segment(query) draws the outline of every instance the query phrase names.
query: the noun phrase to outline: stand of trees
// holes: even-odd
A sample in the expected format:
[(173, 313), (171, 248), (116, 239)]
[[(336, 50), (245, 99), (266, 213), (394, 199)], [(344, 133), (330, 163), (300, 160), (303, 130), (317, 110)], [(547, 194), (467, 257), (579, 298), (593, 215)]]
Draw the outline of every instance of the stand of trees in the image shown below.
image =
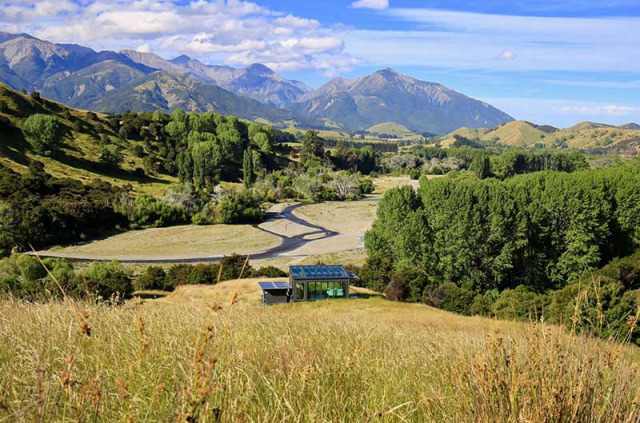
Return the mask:
[(589, 168), (588, 164), (584, 155), (578, 152), (510, 150), (503, 151), (494, 149), (475, 148), (465, 146), (446, 149), (435, 147), (422, 147), (413, 149), (408, 152), (389, 156), (382, 162), (387, 171), (410, 172), (415, 169), (427, 174), (444, 174), (451, 171), (464, 170), (471, 170), (481, 179), (492, 177), (503, 179), (520, 174), (549, 170), (554, 171), (572, 172)]
[[(461, 176), (422, 181), (418, 194), (408, 187), (391, 190), (385, 196), (379, 207), (377, 220), (364, 238), (369, 260), (363, 272), (364, 278), (372, 288), (382, 290), (388, 287), (390, 295), (402, 299), (418, 300), (437, 305), (455, 298), (467, 305), (461, 310), (468, 314), (477, 294), (481, 296), (474, 307), (481, 309), (483, 303), (496, 302), (495, 315), (504, 315), (510, 306), (501, 307), (499, 301), (511, 305), (516, 297), (529, 313), (536, 308), (540, 314), (545, 302), (537, 296), (562, 289), (587, 271), (599, 268), (616, 257), (627, 256), (640, 246), (640, 166), (632, 166), (572, 173), (542, 172), (512, 177), (504, 181)], [(402, 290), (392, 276), (406, 268), (416, 269), (424, 275)], [(526, 313), (514, 313), (520, 318)]]

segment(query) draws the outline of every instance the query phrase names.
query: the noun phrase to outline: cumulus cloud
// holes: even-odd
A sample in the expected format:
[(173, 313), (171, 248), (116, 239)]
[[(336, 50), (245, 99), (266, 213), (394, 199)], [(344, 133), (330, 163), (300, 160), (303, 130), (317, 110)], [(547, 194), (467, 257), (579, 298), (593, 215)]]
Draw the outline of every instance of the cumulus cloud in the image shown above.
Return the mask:
[(82, 43), (98, 49), (118, 50), (138, 46), (139, 51), (153, 51), (166, 56), (189, 54), (205, 62), (243, 65), (261, 61), (277, 70), (288, 69), (317, 69), (327, 72), (335, 72), (350, 69), (356, 61), (344, 53), (344, 42), (330, 29), (322, 26), (319, 21), (272, 10), (249, 1), (235, 0), (97, 0), (76, 2), (69, 0), (40, 0), (36, 1), (14, 0), (4, 4), (0, 11), (0, 27), (12, 27), (50, 41)]
[(389, 7), (389, 0), (358, 0), (350, 4), (352, 8), (361, 8), (379, 10), (383, 10)]

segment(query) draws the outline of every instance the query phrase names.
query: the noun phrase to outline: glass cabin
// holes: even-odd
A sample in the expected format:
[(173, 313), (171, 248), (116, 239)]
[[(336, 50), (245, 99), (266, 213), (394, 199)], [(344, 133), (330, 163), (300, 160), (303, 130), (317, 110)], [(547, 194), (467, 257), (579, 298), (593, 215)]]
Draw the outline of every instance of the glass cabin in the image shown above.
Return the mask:
[(290, 266), (289, 271), (290, 285), (292, 289), (292, 297), (294, 301), (310, 301), (337, 298), (349, 298), (349, 289), (351, 281), (355, 276), (349, 272), (342, 265), (332, 265), (328, 266), (320, 265), (312, 266)]

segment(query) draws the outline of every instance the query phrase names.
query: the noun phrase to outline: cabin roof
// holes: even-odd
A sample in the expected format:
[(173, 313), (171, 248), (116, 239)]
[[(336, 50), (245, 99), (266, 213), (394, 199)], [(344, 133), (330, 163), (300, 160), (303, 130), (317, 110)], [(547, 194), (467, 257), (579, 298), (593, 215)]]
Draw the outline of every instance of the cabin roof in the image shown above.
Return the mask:
[(312, 265), (308, 266), (290, 266), (290, 273), (295, 280), (312, 279), (349, 279), (350, 275), (342, 265)]
[(258, 284), (263, 291), (276, 289), (278, 290), (287, 289), (291, 289), (291, 285), (287, 282), (258, 282)]

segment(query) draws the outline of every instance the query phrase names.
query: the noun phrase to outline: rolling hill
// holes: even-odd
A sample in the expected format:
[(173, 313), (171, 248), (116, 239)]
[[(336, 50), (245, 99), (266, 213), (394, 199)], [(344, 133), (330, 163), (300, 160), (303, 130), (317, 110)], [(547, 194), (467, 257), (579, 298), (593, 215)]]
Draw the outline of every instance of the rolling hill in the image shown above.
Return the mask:
[[(44, 164), (46, 172), (57, 178), (70, 178), (87, 183), (97, 178), (116, 186), (132, 185), (135, 191), (153, 194), (163, 194), (169, 185), (177, 182), (177, 178), (162, 174), (147, 176), (135, 170), (144, 167), (142, 159), (132, 152), (136, 143), (121, 140), (109, 127), (107, 117), (69, 108), (43, 98), (37, 101), (0, 83), (0, 101), (5, 105), (0, 114), (0, 164), (20, 173), (26, 174), (30, 160), (37, 160)], [(55, 115), (64, 126), (66, 133), (61, 150), (56, 156), (49, 157), (35, 154), (30, 151), (20, 129), (28, 116), (35, 113), (39, 113)], [(108, 137), (111, 143), (118, 145), (124, 155), (124, 161), (118, 170), (107, 170), (99, 165), (100, 146), (99, 139), (101, 135)]]
[(421, 135), (414, 132), (410, 130), (404, 126), (393, 122), (384, 122), (373, 126), (367, 129), (366, 132), (374, 136), (393, 137), (400, 139), (420, 139)]
[(388, 68), (354, 80), (336, 78), (314, 91), (305, 94), (299, 101), (288, 106), (291, 111), (321, 119), (328, 119), (345, 127), (360, 130), (385, 122), (394, 122), (416, 132), (426, 132), (441, 134), (466, 126), (475, 128), (490, 127), (514, 120), (510, 116), (485, 103), (473, 99), (439, 84), (421, 81), (408, 76), (402, 75)]
[(504, 145), (522, 148), (547, 147), (562, 148), (569, 148), (599, 152), (612, 152), (629, 155), (635, 155), (640, 147), (640, 129), (636, 129), (634, 124), (623, 125), (618, 127), (610, 125), (588, 122), (581, 122), (569, 128), (562, 129), (538, 125), (524, 121), (515, 121), (500, 125), (491, 129), (461, 128), (435, 140), (445, 147), (452, 145), (455, 141), (455, 137), (459, 136), (488, 145)]

